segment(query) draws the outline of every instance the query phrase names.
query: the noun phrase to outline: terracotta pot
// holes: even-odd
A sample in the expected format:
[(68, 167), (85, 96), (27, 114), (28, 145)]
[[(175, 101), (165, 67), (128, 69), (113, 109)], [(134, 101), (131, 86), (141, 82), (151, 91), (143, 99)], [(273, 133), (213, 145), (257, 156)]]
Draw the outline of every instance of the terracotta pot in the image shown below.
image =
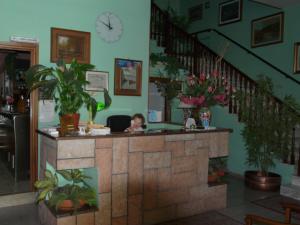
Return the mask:
[(65, 134), (69, 132), (76, 131), (79, 129), (78, 126), (79, 124), (80, 114), (76, 113), (74, 114), (67, 114), (60, 116), (60, 130), (61, 134)]
[[(64, 200), (59, 206), (58, 208), (60, 212), (61, 211), (68, 212), (76, 210), (75, 209), (75, 208), (72, 201), (70, 200)], [(82, 208), (86, 203), (84, 202), (86, 201), (80, 200), (79, 199), (79, 204), (78, 209)]]
[(218, 179), (218, 175), (215, 173), (208, 175), (208, 183), (212, 183), (217, 182)]
[(277, 174), (269, 172), (267, 176), (262, 174), (257, 171), (246, 171), (245, 174), (245, 184), (251, 188), (258, 190), (267, 191), (277, 191), (280, 189), (281, 181), (281, 176)]
[(221, 177), (225, 176), (225, 171), (223, 170), (218, 170), (217, 173), (218, 176)]

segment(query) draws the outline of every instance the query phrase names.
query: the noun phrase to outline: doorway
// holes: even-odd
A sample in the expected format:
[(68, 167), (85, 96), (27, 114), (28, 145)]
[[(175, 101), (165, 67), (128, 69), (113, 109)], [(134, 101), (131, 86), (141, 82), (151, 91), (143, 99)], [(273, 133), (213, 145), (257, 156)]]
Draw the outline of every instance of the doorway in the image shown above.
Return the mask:
[[(1, 105), (0, 116), (0, 169), (5, 172), (0, 173), (0, 179), (4, 182), (0, 182), (0, 195), (14, 194), (19, 193), (29, 192), (34, 190), (34, 183), (37, 179), (38, 165), (38, 137), (36, 131), (38, 127), (38, 94), (35, 90), (28, 97), (25, 81), (25, 72), (29, 67), (38, 63), (38, 44), (7, 42), (0, 42), (0, 101)], [(7, 187), (1, 187), (6, 183)]]

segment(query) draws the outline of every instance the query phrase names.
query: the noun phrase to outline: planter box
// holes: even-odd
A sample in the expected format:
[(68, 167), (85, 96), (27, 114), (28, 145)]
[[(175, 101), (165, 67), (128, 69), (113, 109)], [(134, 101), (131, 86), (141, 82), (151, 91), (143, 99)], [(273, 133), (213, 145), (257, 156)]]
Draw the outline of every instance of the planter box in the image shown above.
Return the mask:
[(94, 208), (86, 210), (78, 211), (76, 215), (70, 213), (54, 215), (47, 205), (44, 202), (39, 204), (38, 209), (40, 224), (43, 225), (95, 225), (95, 213), (97, 209)]

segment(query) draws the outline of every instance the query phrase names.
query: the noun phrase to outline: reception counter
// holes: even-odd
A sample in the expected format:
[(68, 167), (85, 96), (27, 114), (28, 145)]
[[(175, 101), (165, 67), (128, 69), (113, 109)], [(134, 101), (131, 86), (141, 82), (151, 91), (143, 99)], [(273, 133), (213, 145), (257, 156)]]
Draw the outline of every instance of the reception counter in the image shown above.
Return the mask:
[(99, 210), (95, 215), (95, 224), (100, 225), (149, 225), (197, 214), (207, 211), (226, 207), (226, 184), (211, 186), (207, 184), (209, 158), (228, 156), (229, 129), (217, 129), (213, 130), (186, 131), (182, 130), (156, 130), (139, 133), (119, 133), (103, 136), (75, 136), (54, 137), (43, 131), (38, 131), (41, 137), (40, 172), (45, 171), (47, 161), (57, 170), (78, 168), (80, 169), (97, 167), (98, 173)]

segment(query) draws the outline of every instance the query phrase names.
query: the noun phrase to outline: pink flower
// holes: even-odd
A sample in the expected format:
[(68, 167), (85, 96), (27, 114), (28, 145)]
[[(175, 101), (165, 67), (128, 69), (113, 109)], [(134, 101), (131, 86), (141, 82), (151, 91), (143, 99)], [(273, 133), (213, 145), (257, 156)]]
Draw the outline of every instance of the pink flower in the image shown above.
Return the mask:
[(201, 97), (195, 97), (193, 101), (194, 101), (194, 105), (201, 106), (205, 101), (205, 97), (203, 96), (199, 96)]
[(214, 99), (218, 102), (222, 104), (225, 104), (226, 102), (226, 95), (225, 94), (222, 94), (214, 96)]
[(200, 81), (205, 81), (206, 77), (204, 73), (200, 74), (199, 79), (200, 77)]
[(213, 87), (209, 86), (208, 89), (208, 93), (212, 93), (213, 91)]
[(194, 86), (196, 82), (195, 83), (194, 74), (193, 76), (190, 76), (187, 78), (187, 82), (189, 86)]
[(215, 77), (215, 78), (219, 76), (219, 72), (217, 70), (213, 70), (212, 72), (212, 76)]

